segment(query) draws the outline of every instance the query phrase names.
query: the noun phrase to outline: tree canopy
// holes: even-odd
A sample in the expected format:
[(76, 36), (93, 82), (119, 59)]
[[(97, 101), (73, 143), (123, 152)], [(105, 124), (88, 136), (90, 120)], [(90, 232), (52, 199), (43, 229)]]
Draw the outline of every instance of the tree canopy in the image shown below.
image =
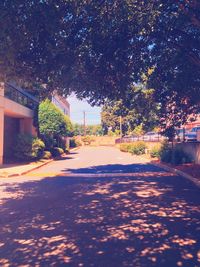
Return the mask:
[(146, 1), (138, 0), (76, 0), (57, 1), (49, 0), (38, 1), (34, 0), (2, 0), (0, 4), (0, 22), (1, 26), (0, 33), (0, 72), (2, 80), (13, 79), (39, 84), (47, 89), (46, 93), (56, 89), (62, 94), (68, 95), (72, 90), (81, 98), (86, 97), (93, 104), (100, 104), (106, 99), (123, 99), (134, 83), (140, 83), (142, 74), (148, 74), (149, 67), (154, 70), (148, 78), (148, 87), (154, 89), (154, 97), (156, 102), (161, 103), (161, 118), (169, 118), (168, 112), (171, 116), (170, 121), (166, 123), (166, 128), (173, 121), (179, 124), (185, 120), (188, 114), (195, 113), (199, 107), (200, 97), (200, 2), (196, 0), (150, 0)]

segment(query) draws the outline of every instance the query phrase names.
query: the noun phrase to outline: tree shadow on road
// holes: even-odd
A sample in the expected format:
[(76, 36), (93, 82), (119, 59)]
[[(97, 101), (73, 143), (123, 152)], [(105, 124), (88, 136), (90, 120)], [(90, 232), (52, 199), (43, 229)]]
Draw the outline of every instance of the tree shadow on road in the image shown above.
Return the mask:
[(71, 173), (92, 173), (96, 174), (107, 173), (136, 173), (141, 172), (139, 173), (151, 172), (155, 172), (153, 173), (159, 172), (163, 172), (164, 174), (164, 170), (156, 166), (148, 164), (143, 164), (137, 163), (139, 164), (108, 164), (93, 166), (93, 165), (83, 168), (67, 168), (62, 170), (63, 172), (67, 171)]
[(47, 177), (41, 180), (10, 185), (6, 190), (11, 196), (3, 201), (0, 212), (0, 266), (109, 266), (164, 267), (183, 266), (196, 267), (200, 265), (200, 253), (199, 249), (200, 235), (200, 218), (199, 214), (200, 208), (199, 190), (189, 182), (179, 177), (152, 170), (152, 176), (148, 170), (145, 175), (130, 177), (99, 178), (77, 177)]

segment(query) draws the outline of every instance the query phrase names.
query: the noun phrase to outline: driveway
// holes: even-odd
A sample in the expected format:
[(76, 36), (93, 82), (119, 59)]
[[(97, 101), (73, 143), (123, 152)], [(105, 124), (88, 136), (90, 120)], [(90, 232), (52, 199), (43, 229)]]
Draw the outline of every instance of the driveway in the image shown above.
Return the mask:
[(26, 176), (14, 178), (0, 179), (0, 199), (1, 203), (0, 216), (0, 266), (84, 266), (115, 267), (119, 266), (148, 267), (154, 266), (161, 267), (189, 266), (196, 267), (200, 266), (200, 198), (199, 189), (183, 178), (176, 176), (144, 162), (138, 158), (109, 147), (100, 147), (96, 148), (82, 148), (64, 159), (52, 163)]

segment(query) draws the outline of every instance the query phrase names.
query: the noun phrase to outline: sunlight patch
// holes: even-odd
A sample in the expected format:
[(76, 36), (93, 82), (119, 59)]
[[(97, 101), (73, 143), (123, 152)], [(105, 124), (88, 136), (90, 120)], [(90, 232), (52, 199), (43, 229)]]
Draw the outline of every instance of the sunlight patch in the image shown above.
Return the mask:
[(174, 236), (174, 239), (173, 237), (172, 242), (178, 244), (180, 246), (190, 246), (196, 244), (196, 240), (187, 238), (183, 239), (184, 238), (179, 238), (178, 236)]

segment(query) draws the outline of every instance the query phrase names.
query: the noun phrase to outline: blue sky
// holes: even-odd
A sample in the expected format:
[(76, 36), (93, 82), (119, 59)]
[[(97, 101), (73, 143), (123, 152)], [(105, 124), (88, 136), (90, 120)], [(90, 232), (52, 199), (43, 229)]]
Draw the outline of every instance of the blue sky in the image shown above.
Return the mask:
[(76, 123), (83, 124), (83, 111), (87, 112), (86, 113), (86, 124), (90, 125), (95, 124), (100, 124), (101, 120), (100, 121), (100, 116), (101, 108), (99, 107), (92, 107), (88, 104), (86, 100), (78, 100), (75, 95), (72, 95), (67, 98), (67, 99), (70, 104), (70, 118), (73, 123)]

